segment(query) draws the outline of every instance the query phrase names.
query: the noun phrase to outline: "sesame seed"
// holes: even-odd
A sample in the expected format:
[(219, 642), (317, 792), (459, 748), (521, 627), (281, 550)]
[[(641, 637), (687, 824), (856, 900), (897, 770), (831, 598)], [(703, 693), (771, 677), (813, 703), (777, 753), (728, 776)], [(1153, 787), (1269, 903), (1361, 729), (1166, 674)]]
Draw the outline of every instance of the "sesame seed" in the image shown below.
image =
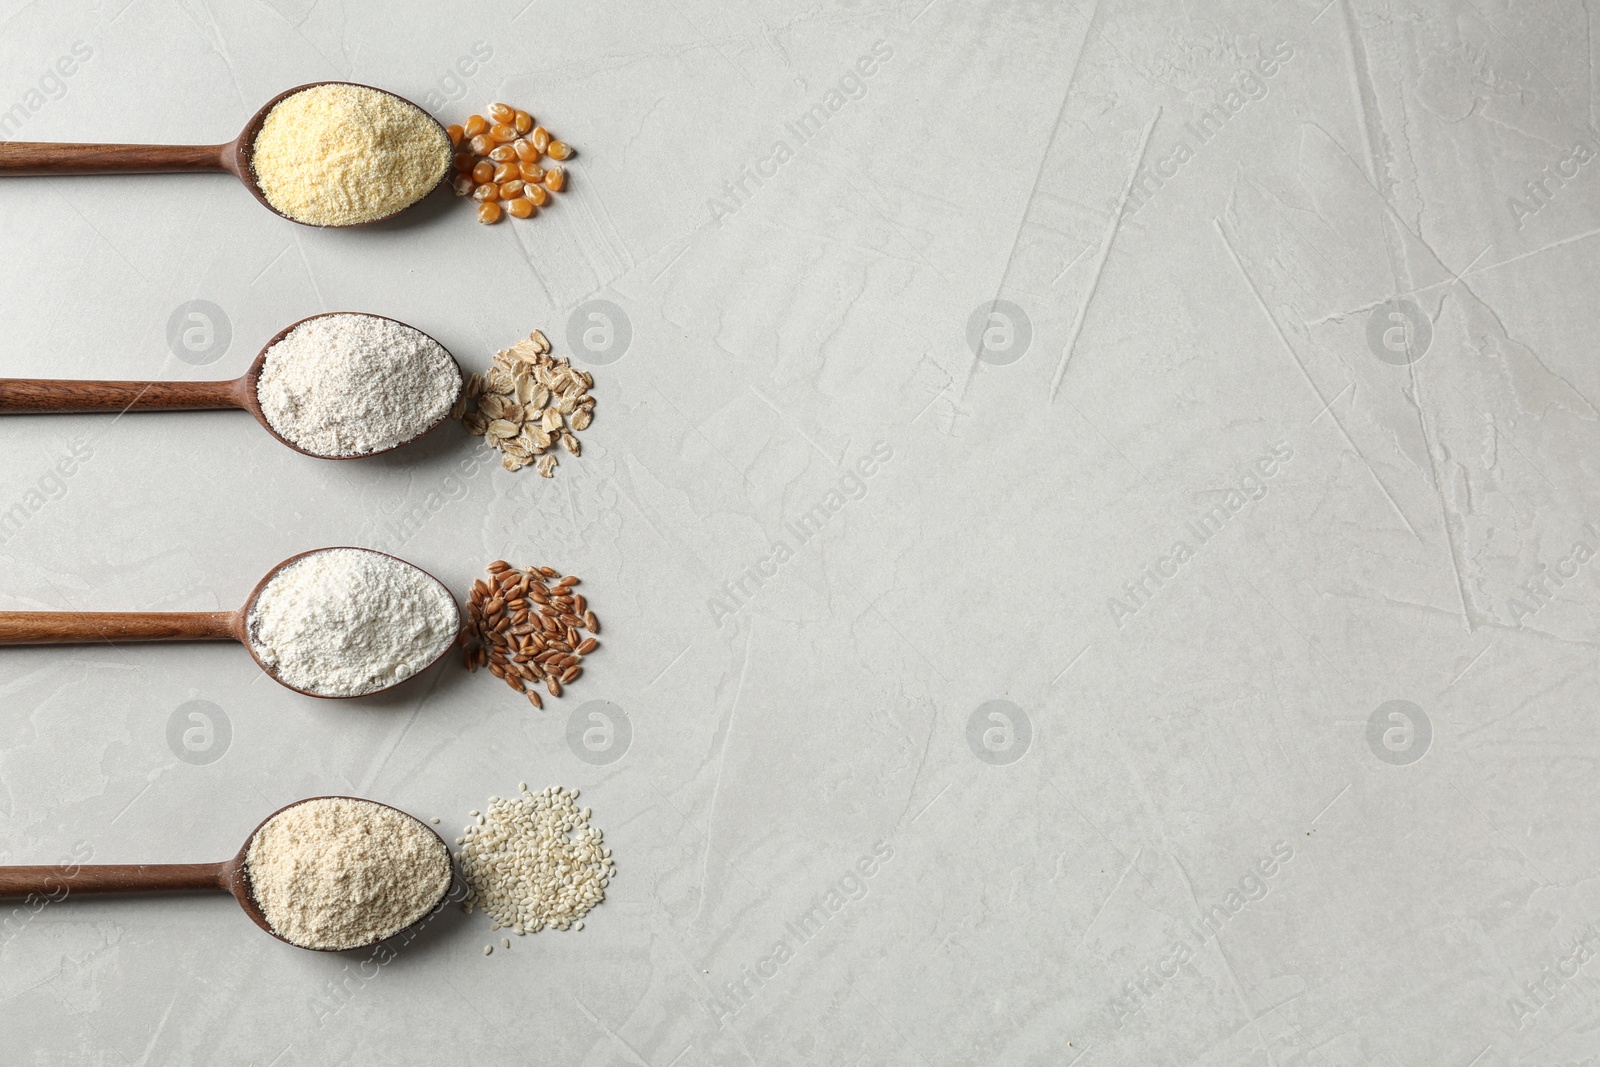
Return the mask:
[(511, 928), (520, 936), (551, 926), (560, 929), (582, 929), (581, 916), (604, 899), (604, 888), (614, 873), (614, 861), (600, 844), (601, 832), (587, 824), (591, 812), (571, 803), (577, 792), (549, 787), (537, 793), (527, 793), (524, 783), (515, 799), (494, 799), (468, 830), (458, 858), (468, 893), (464, 906), (468, 912), (481, 907), (493, 921), (493, 928)]

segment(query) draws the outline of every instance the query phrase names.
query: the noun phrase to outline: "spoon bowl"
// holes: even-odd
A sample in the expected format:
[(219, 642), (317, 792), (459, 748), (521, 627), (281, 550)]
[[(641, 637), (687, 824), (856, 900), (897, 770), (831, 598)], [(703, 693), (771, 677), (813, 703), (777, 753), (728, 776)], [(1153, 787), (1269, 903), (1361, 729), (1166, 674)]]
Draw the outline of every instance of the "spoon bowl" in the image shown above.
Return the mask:
[[(262, 594), (278, 574), (291, 565), (307, 557), (329, 551), (352, 548), (352, 546), (334, 546), (306, 551), (288, 558), (271, 569), (255, 586), (243, 606), (235, 615), (237, 622), (237, 639), (243, 643), (261, 670), (283, 686), (301, 694), (326, 699), (351, 699), (374, 695), (388, 690), (426, 672), (441, 660), (455, 644), (454, 640), (448, 643), (426, 664), (408, 676), (380, 689), (360, 694), (330, 694), (313, 692), (296, 686), (283, 679), (277, 669), (263, 661), (249, 632), (249, 618)], [(436, 584), (455, 602), (447, 587), (433, 575), (398, 557), (370, 549), (356, 548), (355, 551), (372, 552), (414, 568)], [(457, 605), (456, 630), (458, 634), (462, 624), (461, 613)]]
[[(451, 400), (451, 408), (459, 400), (465, 388), (466, 376), (449, 350), (430, 335), (398, 319), (367, 313), (343, 312), (326, 312), (305, 317), (283, 328), (266, 343), (243, 375), (233, 381), (238, 383), (237, 392), (242, 406), (277, 440), (303, 455), (326, 459), (359, 459), (382, 454), (415, 442), (450, 420), (450, 409), (425, 428), (406, 440), (368, 452), (343, 455), (327, 455), (307, 450), (282, 435), (269, 421), (259, 401), (259, 384), (271, 349), (301, 325), (317, 319), (340, 315), (359, 314), (369, 318), (380, 319), (411, 329), (439, 345), (455, 367), (458, 382), (456, 391)], [(4, 397), (5, 383), (0, 379), (0, 397)], [(0, 401), (0, 413), (4, 413), (3, 401)]]
[[(293, 218), (271, 205), (261, 188), (253, 167), (254, 144), (269, 113), (282, 101), (299, 92), (325, 85), (347, 85), (382, 92), (415, 108), (439, 129), (440, 135), (449, 139), (444, 127), (424, 109), (398, 94), (353, 82), (321, 81), (296, 86), (275, 96), (254, 114), (234, 140), (214, 145), (99, 144), (39, 142), (0, 142), (0, 175), (46, 176), (142, 173), (225, 172), (236, 176), (260, 203), (275, 214), (299, 224), (323, 228), (347, 228), (385, 222), (420, 202), (432, 189), (398, 211), (367, 221), (336, 225), (322, 225)], [(447, 168), (439, 184), (448, 180), (451, 171)]]
[(297, 223), (322, 228), (347, 228), (370, 225), (390, 220), (412, 207), (449, 180), (452, 171), (448, 166), (438, 183), (405, 207), (381, 217), (361, 222), (334, 226), (303, 222), (286, 214), (271, 204), (260, 187), (253, 165), (255, 142), (270, 112), (282, 101), (302, 91), (326, 85), (348, 85), (377, 91), (410, 105), (430, 120), (447, 142), (450, 138), (445, 127), (426, 110), (398, 94), (353, 82), (319, 81), (296, 86), (273, 97), (253, 115), (236, 139), (225, 146), (223, 167), (240, 179), (255, 198), (273, 213)]
[[(263, 661), (250, 634), (250, 614), (267, 586), (286, 567), (309, 556), (338, 549), (371, 552), (405, 564), (432, 580), (456, 604), (447, 587), (434, 576), (399, 557), (354, 546), (332, 546), (296, 554), (273, 567), (253, 589), (242, 608), (231, 612), (128, 612), (0, 611), (0, 645), (74, 644), (232, 640), (242, 643), (260, 668), (276, 682), (298, 693), (323, 699), (352, 699), (384, 692), (421, 675), (438, 663), (456, 643), (452, 638), (426, 665), (385, 686), (359, 694), (319, 693), (296, 686), (283, 679), (277, 669)], [(457, 605), (455, 629), (458, 633), (463, 620)]]
[[(249, 851), (257, 836), (266, 825), (279, 815), (295, 807), (313, 800), (336, 799), (352, 799), (387, 808), (415, 821), (432, 835), (446, 855), (451, 855), (441, 836), (430, 826), (398, 808), (361, 798), (334, 795), (304, 798), (291, 803), (270, 814), (257, 825), (236, 855), (221, 865), (225, 889), (232, 894), (255, 924), (275, 938), (294, 947), (326, 952), (355, 951), (371, 947), (388, 938), (380, 938), (346, 949), (318, 948), (296, 945), (275, 931), (256, 898), (250, 882), (247, 861)], [(448, 882), (431, 908), (413, 923), (388, 936), (394, 937), (415, 928), (436, 912), (447, 896), (450, 888)]]
[(405, 440), (373, 451), (340, 455), (328, 455), (307, 450), (282, 435), (269, 421), (259, 401), (259, 384), (270, 350), (296, 328), (315, 319), (343, 315), (358, 315), (400, 324), (438, 344), (455, 366), (459, 386), (451, 404), (459, 401), (466, 378), (454, 357), (435, 338), (399, 320), (363, 312), (325, 312), (303, 318), (280, 330), (265, 344), (244, 375), (231, 380), (190, 382), (159, 382), (0, 378), (0, 414), (27, 414), (242, 409), (250, 413), (277, 441), (304, 455), (320, 459), (349, 460), (379, 455), (415, 442), (449, 420), (449, 410), (422, 431)]
[(76, 895), (93, 895), (220, 890), (231, 894), (254, 923), (279, 941), (310, 951), (338, 952), (363, 950), (412, 930), (436, 913), (450, 891), (448, 884), (426, 912), (410, 925), (385, 937), (347, 948), (309, 948), (289, 941), (272, 928), (250, 886), (247, 861), (250, 848), (266, 823), (291, 808), (318, 799), (350, 799), (387, 808), (414, 820), (434, 837), (448, 857), (448, 848), (433, 828), (398, 808), (357, 797), (326, 796), (303, 798), (273, 812), (252, 831), (235, 857), (219, 863), (151, 864), (110, 864), (55, 866), (0, 866), (0, 898), (35, 897), (58, 902)]

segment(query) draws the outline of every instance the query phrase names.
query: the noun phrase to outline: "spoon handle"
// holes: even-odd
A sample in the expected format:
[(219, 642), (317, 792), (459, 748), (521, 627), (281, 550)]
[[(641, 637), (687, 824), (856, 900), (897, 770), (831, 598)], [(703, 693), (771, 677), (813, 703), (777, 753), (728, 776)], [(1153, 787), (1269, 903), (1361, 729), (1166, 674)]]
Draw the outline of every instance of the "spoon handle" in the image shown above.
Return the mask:
[(0, 143), (0, 175), (51, 175), (230, 171), (225, 155), (232, 143), (213, 145), (92, 144), (11, 141)]
[(234, 612), (69, 612), (0, 611), (0, 645), (75, 644), (124, 641), (139, 642), (221, 640), (237, 639), (238, 614)]
[(245, 407), (243, 379), (190, 382), (155, 382), (0, 378), (0, 414), (196, 410), (208, 410)]
[(50, 902), (58, 902), (74, 895), (199, 890), (227, 890), (226, 863), (192, 863), (188, 864), (112, 864), (65, 867), (58, 865), (28, 866), (0, 866), (0, 897), (38, 897)]

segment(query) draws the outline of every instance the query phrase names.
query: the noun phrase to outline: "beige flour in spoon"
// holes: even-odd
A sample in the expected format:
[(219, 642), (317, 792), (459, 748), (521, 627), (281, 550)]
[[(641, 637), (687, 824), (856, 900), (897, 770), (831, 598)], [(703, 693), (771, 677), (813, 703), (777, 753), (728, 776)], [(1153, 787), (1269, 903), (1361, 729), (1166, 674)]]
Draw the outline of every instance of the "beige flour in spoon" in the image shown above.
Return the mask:
[(276, 432), (304, 451), (327, 457), (358, 456), (394, 447), (423, 433), (446, 418), (462, 387), (461, 371), (452, 356), (428, 335), (402, 323), (373, 315), (338, 313), (308, 318), (268, 348), (256, 392), (265, 418)]
[(287, 97), (271, 109), (253, 143), (251, 165), (262, 193), (273, 207), (296, 221), (319, 226), (342, 226), (366, 223), (392, 215), (416, 202), (437, 186), (449, 168), (453, 154), (448, 134), (430, 116), (405, 100), (369, 87), (335, 83), (315, 86)]
[(245, 857), (250, 891), (275, 933), (298, 946), (313, 949), (348, 949), (390, 937), (423, 917), (440, 902), (452, 879), (449, 854), (436, 834), (411, 816), (377, 803), (351, 798), (319, 798), (294, 805), (270, 819), (254, 836)]
[(335, 548), (309, 554), (277, 571), (251, 604), (247, 620), (249, 641), (258, 658), (290, 686), (318, 695), (340, 697), (357, 696), (392, 686), (428, 666), (448, 649), (460, 629), (460, 612), (451, 594), (427, 573), (403, 561), (365, 549)]

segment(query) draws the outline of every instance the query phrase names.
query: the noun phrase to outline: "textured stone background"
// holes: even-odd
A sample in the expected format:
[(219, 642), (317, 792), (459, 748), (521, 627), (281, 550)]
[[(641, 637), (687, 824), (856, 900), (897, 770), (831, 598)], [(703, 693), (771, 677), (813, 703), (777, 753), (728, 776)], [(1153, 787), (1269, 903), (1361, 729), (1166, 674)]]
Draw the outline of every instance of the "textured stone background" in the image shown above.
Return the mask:
[(223, 141), (284, 87), (330, 77), (390, 87), (455, 122), (494, 98), (517, 102), (578, 148), (569, 194), (532, 223), (483, 228), (443, 193), (392, 225), (324, 233), (275, 218), (223, 176), (0, 181), (0, 374), (194, 380), (238, 375), (279, 327), (323, 309), (382, 312), (431, 332), (471, 368), (536, 326), (593, 367), (598, 417), (554, 482), (500, 471), (453, 429), (379, 460), (328, 464), (290, 453), (239, 413), (0, 419), (0, 608), (231, 609), (278, 559), (322, 544), (362, 544), (408, 557), (460, 590), (496, 556), (578, 572), (605, 626), (604, 648), (568, 697), (534, 713), (492, 679), (443, 668), (381, 699), (323, 703), (276, 687), (233, 645), (9, 649), (0, 654), (0, 862), (216, 860), (270, 810), (307, 794), (354, 792), (461, 826), (467, 810), (521, 782), (578, 786), (616, 852), (619, 876), (582, 933), (542, 933), (485, 959), (486, 920), (449, 911), (384, 960), (298, 952), (261, 935), (227, 898), (82, 900), (0, 913), (0, 1060), (33, 1064), (843, 1064), (1568, 1065), (1600, 1062), (1600, 880), (1594, 710), (1600, 439), (1594, 252), (1600, 167), (1591, 11), (1574, 1), (932, 2), (507, 4), (0, 2), (0, 137), (35, 140)]

